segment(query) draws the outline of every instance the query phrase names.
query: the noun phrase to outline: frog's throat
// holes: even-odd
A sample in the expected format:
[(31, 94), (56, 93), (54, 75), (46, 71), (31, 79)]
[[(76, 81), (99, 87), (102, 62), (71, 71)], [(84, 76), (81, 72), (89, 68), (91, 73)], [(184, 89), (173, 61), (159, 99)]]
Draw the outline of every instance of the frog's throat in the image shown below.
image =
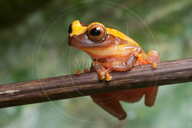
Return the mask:
[(90, 56), (92, 56), (90, 57), (94, 59), (96, 58), (100, 59), (100, 58), (115, 57), (122, 57), (126, 56), (131, 52), (128, 50), (119, 50), (118, 47), (110, 46), (112, 47), (105, 48), (107, 47), (101, 48), (77, 48), (85, 52)]

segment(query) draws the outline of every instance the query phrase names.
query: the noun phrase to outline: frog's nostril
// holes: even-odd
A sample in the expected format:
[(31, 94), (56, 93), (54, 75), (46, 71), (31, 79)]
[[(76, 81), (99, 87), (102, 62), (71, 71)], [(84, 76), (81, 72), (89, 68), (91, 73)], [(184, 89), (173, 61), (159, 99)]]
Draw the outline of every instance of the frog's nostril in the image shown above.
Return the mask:
[(72, 24), (70, 24), (68, 31), (69, 34), (72, 33)]

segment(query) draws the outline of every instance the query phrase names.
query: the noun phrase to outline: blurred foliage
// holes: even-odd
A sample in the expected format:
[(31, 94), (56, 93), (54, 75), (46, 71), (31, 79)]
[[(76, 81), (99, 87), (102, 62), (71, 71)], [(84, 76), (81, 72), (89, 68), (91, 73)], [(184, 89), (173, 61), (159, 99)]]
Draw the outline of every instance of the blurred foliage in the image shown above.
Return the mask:
[[(71, 22), (78, 19), (87, 24), (96, 21), (100, 22), (107, 26), (120, 30), (138, 42), (143, 48), (146, 51), (150, 49), (159, 49), (161, 56), (161, 61), (165, 61), (192, 57), (192, 0), (171, 0), (163, 1), (159, 0), (155, 1), (150, 0), (146, 1), (142, 0), (116, 0), (112, 2), (106, 1), (100, 1), (94, 0), (90, 1), (76, 0), (72, 1), (68, 0), (63, 1), (59, 0), (51, 1), (28, 1), (18, 0), (12, 1), (0, 0), (0, 13), (1, 17), (0, 26), (0, 40), (1, 44), (0, 51), (0, 56), (1, 60), (0, 67), (0, 83), (2, 84), (63, 75), (75, 73), (77, 69), (83, 69), (90, 66), (91, 61), (90, 57), (81, 51), (68, 47), (68, 27)], [(115, 128), (139, 127), (156, 128), (168, 128), (172, 127), (177, 128), (192, 128), (192, 97), (191, 99), (192, 90), (191, 83), (180, 84), (160, 87), (155, 106), (149, 108), (144, 105), (143, 99), (139, 102), (134, 104), (122, 103), (128, 115), (127, 119), (123, 121), (119, 121), (94, 104), (89, 97), (84, 97), (38, 104), (29, 105), (0, 109), (0, 124), (1, 128), (64, 128), (62, 127), (71, 128), (102, 128), (106, 127)], [(78, 64), (77, 62), (83, 62)]]
[(0, 25), (1, 29), (3, 26), (3, 28), (9, 25), (15, 24), (18, 21), (24, 18), (26, 15), (35, 10), (38, 8), (42, 7), (45, 4), (51, 0), (42, 0), (38, 1), (28, 0), (27, 1), (23, 0), (0, 0), (0, 15), (1, 19), (0, 21)]

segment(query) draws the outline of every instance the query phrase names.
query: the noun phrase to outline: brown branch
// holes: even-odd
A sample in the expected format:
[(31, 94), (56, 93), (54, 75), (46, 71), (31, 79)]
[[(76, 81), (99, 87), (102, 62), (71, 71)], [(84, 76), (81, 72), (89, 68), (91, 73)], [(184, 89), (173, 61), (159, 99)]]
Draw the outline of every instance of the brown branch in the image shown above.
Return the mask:
[(107, 92), (117, 91), (129, 89), (141, 88), (155, 86), (165, 85), (170, 84), (187, 82), (192, 81), (192, 58), (187, 59), (179, 60), (158, 63), (158, 69), (152, 69), (150, 65), (135, 66), (132, 70), (125, 72), (116, 72), (110, 73), (113, 77), (112, 81), (108, 82), (98, 80), (98, 76), (95, 72), (91, 73), (85, 73), (79, 76), (74, 75), (70, 75), (50, 78), (36, 80), (24, 82), (0, 85), (0, 108), (21, 105), (34, 103), (38, 103), (48, 101), (77, 97), (96, 94)]

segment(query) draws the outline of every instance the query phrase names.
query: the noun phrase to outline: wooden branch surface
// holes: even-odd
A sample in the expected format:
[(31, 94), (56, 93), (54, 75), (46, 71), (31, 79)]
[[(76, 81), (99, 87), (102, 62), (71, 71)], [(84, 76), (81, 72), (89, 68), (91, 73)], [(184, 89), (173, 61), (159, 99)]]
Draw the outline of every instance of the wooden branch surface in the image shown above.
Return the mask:
[(192, 81), (192, 58), (187, 59), (177, 60), (158, 63), (158, 68), (152, 70), (151, 65), (136, 66), (132, 70), (124, 72), (114, 72), (110, 74), (114, 77), (111, 82), (100, 81), (96, 72), (90, 73), (84, 73), (79, 76), (73, 75), (62, 76), (23, 82), (0, 85), (0, 108), (28, 104), (34, 103), (38, 103), (48, 101), (71, 98), (108, 92), (140, 88), (156, 86), (165, 85), (169, 84), (180, 83)]

